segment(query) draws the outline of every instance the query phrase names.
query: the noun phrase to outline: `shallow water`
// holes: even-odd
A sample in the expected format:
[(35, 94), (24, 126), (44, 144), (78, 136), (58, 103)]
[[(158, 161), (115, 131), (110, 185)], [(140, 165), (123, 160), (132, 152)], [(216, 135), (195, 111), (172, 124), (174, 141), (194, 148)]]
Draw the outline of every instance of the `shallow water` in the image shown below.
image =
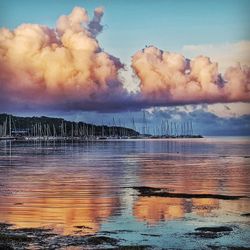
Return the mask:
[[(136, 140), (87, 142), (81, 143), (51, 142), (0, 142), (0, 222), (14, 223), (17, 228), (38, 227), (46, 227), (51, 228), (57, 233), (65, 235), (84, 235), (88, 234), (109, 235), (119, 239), (126, 244), (142, 244), (157, 247), (183, 248), (190, 249), (213, 246), (249, 246), (250, 225), (248, 217), (241, 216), (241, 214), (250, 212), (250, 198), (244, 198), (237, 200), (168, 198), (151, 196), (147, 197), (141, 196), (131, 187), (136, 186), (144, 186), (165, 188), (170, 192), (194, 194), (214, 194), (250, 196), (250, 138), (216, 137), (218, 138), (159, 140)], [(194, 233), (195, 228), (203, 226), (229, 226), (233, 228), (233, 232), (228, 235), (212, 238), (195, 237), (189, 233)]]

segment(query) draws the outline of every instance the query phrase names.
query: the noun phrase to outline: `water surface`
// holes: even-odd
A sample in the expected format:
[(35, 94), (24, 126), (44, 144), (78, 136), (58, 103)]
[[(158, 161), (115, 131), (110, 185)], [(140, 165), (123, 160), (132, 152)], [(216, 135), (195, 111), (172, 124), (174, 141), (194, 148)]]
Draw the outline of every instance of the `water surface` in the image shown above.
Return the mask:
[[(94, 234), (103, 235), (108, 234), (120, 239), (126, 244), (145, 244), (160, 248), (164, 247), (193, 249), (208, 246), (249, 246), (249, 218), (240, 215), (250, 212), (250, 201), (247, 197), (237, 200), (203, 199), (192, 199), (157, 197), (152, 196), (146, 197), (141, 196), (131, 187), (138, 186), (144, 186), (165, 188), (170, 192), (196, 194), (217, 194), (250, 196), (250, 138), (218, 138), (159, 140), (125, 140), (76, 143), (64, 142), (0, 142), (0, 222), (14, 223), (16, 228), (39, 227), (52, 228), (55, 232), (64, 235), (83, 235)], [(233, 228), (233, 232), (219, 237), (206, 239), (192, 236), (195, 228), (203, 226), (229, 226)]]

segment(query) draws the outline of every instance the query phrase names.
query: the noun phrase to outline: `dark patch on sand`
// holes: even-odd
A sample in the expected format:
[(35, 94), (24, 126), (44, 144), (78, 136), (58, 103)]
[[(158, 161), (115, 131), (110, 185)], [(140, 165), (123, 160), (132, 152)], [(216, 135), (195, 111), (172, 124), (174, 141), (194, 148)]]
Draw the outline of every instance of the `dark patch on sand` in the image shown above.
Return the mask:
[(195, 231), (208, 232), (216, 232), (214, 233), (223, 232), (230, 232), (234, 230), (230, 227), (224, 226), (220, 226), (218, 227), (200, 227), (195, 229)]
[(241, 214), (241, 216), (248, 217), (250, 217), (250, 213), (245, 213)]
[(97, 235), (75, 236), (65, 236), (54, 234), (52, 230), (48, 229), (40, 228), (23, 228), (14, 229), (10, 227), (14, 225), (4, 223), (0, 224), (0, 249), (6, 249), (4, 250), (13, 249), (31, 249), (35, 248), (48, 249), (58, 249), (70, 246), (95, 246), (102, 247), (103, 244), (106, 250), (107, 246), (114, 247), (120, 247), (119, 244), (120, 240), (118, 239), (105, 236)]
[(224, 226), (219, 226), (217, 227), (200, 227), (195, 229), (195, 232), (189, 233), (187, 234), (189, 235), (198, 237), (203, 238), (213, 239), (227, 235), (234, 230), (230, 227)]
[(131, 230), (116, 230), (116, 232), (121, 233), (133, 233), (135, 231)]
[(106, 235), (109, 234), (107, 235), (112, 234), (118, 234), (118, 232), (116, 231), (100, 231), (99, 234), (103, 234)]
[(208, 239), (213, 239), (218, 238), (224, 235), (220, 234), (219, 234), (211, 232), (194, 232), (192, 233), (187, 233), (187, 235), (201, 238)]
[(153, 234), (141, 233), (141, 235), (145, 236), (156, 237), (160, 237), (162, 235), (158, 234)]
[(138, 246), (134, 245), (129, 245), (127, 246), (121, 246), (117, 248), (114, 249), (119, 250), (148, 250), (153, 249), (152, 247), (145, 245)]
[(0, 249), (7, 249), (5, 250), (12, 249), (25, 249), (28, 244), (32, 241), (32, 238), (25, 233), (19, 232), (17, 233), (12, 230), (14, 229), (10, 229), (11, 225), (12, 227), (13, 225), (5, 223), (0, 223)]
[(166, 189), (157, 188), (141, 186), (142, 187), (131, 187), (134, 189), (138, 191), (140, 196), (152, 196), (159, 197), (178, 198), (184, 198), (189, 199), (194, 198), (199, 199), (208, 198), (212, 199), (231, 200), (237, 200), (241, 198), (246, 198), (246, 196), (232, 196), (228, 195), (210, 194), (198, 194), (178, 193), (171, 193), (166, 191)]
[(87, 243), (91, 245), (101, 245), (106, 244), (115, 245), (120, 241), (118, 240), (110, 237), (102, 236), (93, 236), (88, 238), (87, 239)]
[(213, 250), (218, 250), (222, 249), (231, 250), (250, 250), (250, 249), (249, 247), (245, 247), (229, 246), (221, 246), (207, 245), (207, 247)]
[(87, 229), (92, 230), (93, 228), (87, 226), (81, 225), (77, 226), (75, 226), (75, 228), (82, 229)]
[(30, 239), (27, 235), (21, 234), (10, 234), (0, 233), (0, 242), (4, 241), (7, 242), (13, 242), (11, 241), (20, 242), (29, 242), (31, 241), (31, 237)]
[(0, 223), (0, 231), (2, 229), (6, 229), (14, 225), (12, 224), (4, 223)]
[(51, 229), (45, 228), (19, 228), (15, 229), (12, 229), (13, 232), (22, 232), (20, 233), (24, 232), (31, 233), (39, 234), (49, 232), (51, 232)]

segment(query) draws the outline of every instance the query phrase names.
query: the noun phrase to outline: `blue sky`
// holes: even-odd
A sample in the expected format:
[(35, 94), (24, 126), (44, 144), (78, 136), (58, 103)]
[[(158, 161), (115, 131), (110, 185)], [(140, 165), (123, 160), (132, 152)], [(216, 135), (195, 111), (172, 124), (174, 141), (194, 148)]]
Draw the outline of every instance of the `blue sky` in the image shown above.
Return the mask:
[(108, 52), (120, 58), (124, 62), (129, 63), (131, 55), (146, 45), (152, 44), (164, 50), (179, 51), (184, 45), (195, 44), (211, 44), (233, 42), (250, 39), (250, 33), (249, 29), (250, 17), (249, 13), (250, 7), (250, 1), (246, 0), (183, 0), (161, 0), (155, 1), (143, 0), (139, 1), (129, 0), (108, 0), (104, 1), (86, 0), (74, 0), (66, 1), (46, 0), (40, 1), (24, 0), (20, 1), (16, 0), (2, 0), (0, 3), (1, 14), (0, 19), (0, 27), (14, 28), (22, 23), (37, 23), (54, 27), (57, 19), (60, 15), (70, 13), (74, 6), (79, 6), (84, 7), (91, 16), (95, 7), (102, 6), (106, 9), (102, 22), (105, 26), (103, 33), (99, 35), (99, 40), (102, 47)]
[[(101, 1), (89, 0), (50, 0), (36, 1), (0, 0), (0, 27), (5, 27), (12, 29), (23, 23), (36, 23), (54, 27), (59, 16), (69, 14), (76, 5), (85, 8), (92, 17), (95, 7), (104, 6), (105, 12), (102, 21), (104, 28), (103, 32), (98, 35), (99, 44), (105, 51), (119, 58), (129, 68), (131, 57), (134, 53), (148, 45), (153, 45), (163, 50), (179, 52), (187, 56), (194, 56), (198, 53), (203, 53), (227, 65), (231, 51), (235, 58), (234, 63), (238, 60), (237, 51), (231, 50), (231, 45), (250, 40), (250, 31), (249, 27), (250, 19), (250, 1), (246, 0), (159, 0), (155, 1), (145, 0), (138, 1), (132, 0), (105, 0)], [(225, 104), (217, 104), (210, 108), (188, 108), (185, 114), (179, 110), (174, 110), (182, 119), (186, 119), (187, 115), (201, 118), (199, 122), (200, 132), (209, 135), (222, 133), (227, 134), (250, 134), (249, 122), (250, 112), (241, 112), (241, 103), (236, 109), (234, 104), (227, 104), (229, 109), (225, 109), (225, 115), (220, 108)], [(101, 118), (96, 113), (79, 111), (66, 113), (37, 113), (39, 114), (63, 116), (69, 119), (101, 123), (103, 119), (107, 125), (116, 114), (102, 114)], [(124, 122), (132, 116), (137, 117), (140, 124), (140, 112), (120, 114), (121, 118)], [(151, 120), (152, 125), (159, 123), (161, 115), (158, 110), (152, 113), (156, 118)], [(216, 133), (214, 126), (206, 126), (209, 119), (216, 124), (221, 124)], [(167, 114), (171, 113), (172, 119), (176, 118), (171, 107), (163, 111)], [(231, 124), (238, 125), (230, 132)], [(32, 114), (27, 111), (22, 114)], [(229, 112), (230, 110), (239, 110), (234, 112)], [(195, 46), (190, 48), (185, 46)], [(245, 104), (244, 109), (247, 109)]]

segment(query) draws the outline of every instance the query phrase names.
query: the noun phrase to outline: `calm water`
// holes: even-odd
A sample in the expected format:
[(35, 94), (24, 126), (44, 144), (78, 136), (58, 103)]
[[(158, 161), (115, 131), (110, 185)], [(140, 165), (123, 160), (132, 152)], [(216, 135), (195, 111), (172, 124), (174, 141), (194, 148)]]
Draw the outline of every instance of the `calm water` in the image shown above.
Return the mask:
[[(248, 198), (232, 201), (213, 199), (189, 199), (150, 197), (141, 197), (130, 187), (137, 186), (145, 186), (167, 188), (172, 192), (236, 195), (243, 195), (250, 196), (250, 138), (218, 138), (171, 140), (146, 140), (104, 141), (88, 143), (73, 143), (58, 142), (54, 143), (22, 142), (0, 142), (0, 221), (14, 224), (18, 227), (47, 227), (52, 228), (58, 233), (66, 235), (77, 234), (83, 235), (96, 233), (104, 236), (106, 232), (117, 232), (113, 236), (123, 240), (127, 244), (145, 244), (157, 247), (188, 248), (192, 249), (207, 245), (222, 246), (249, 246), (250, 230), (249, 217), (244, 217), (240, 214), (250, 212), (250, 202)], [(202, 226), (231, 226), (235, 229), (231, 234), (214, 239), (198, 239), (187, 234)], [(80, 230), (75, 226), (85, 226)]]

